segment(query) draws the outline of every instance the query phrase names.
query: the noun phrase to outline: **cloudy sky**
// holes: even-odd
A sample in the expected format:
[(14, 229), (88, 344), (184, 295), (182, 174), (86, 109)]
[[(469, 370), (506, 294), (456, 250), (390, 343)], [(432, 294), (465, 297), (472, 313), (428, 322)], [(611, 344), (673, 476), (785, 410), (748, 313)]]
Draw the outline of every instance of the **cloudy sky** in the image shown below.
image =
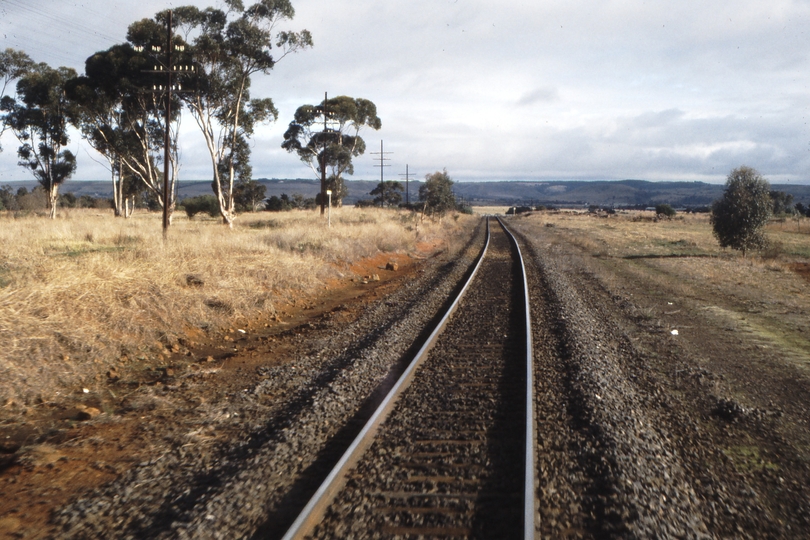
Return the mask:
[[(497, 0), (292, 0), (297, 14), (288, 29), (309, 29), (313, 34), (314, 48), (279, 61), (272, 74), (254, 79), (253, 97), (273, 97), (280, 114), (279, 121), (258, 130), (253, 149), (254, 177), (313, 177), (309, 169), (280, 148), (283, 133), (299, 104), (320, 102), (324, 94), (368, 98), (376, 104), (384, 127), (363, 132), (370, 151), (378, 151), (382, 139), (392, 167), (385, 169), (386, 180), (405, 172), (406, 165), (420, 176), (445, 167), (455, 180), (603, 179), (696, 180), (721, 183), (732, 168), (744, 164), (755, 167), (773, 182), (808, 182), (810, 178), (810, 68), (810, 0), (620, 0)], [(124, 40), (127, 25), (163, 9), (191, 3), (201, 7), (217, 4), (217, 0), (0, 0), (0, 37), (3, 47), (21, 48), (36, 60), (83, 70), (85, 57)], [(209, 157), (192, 118), (183, 120), (181, 179), (210, 179)], [(16, 141), (6, 133), (0, 158), (0, 182), (31, 178), (15, 161)], [(76, 135), (70, 143), (80, 158), (76, 179), (106, 179), (108, 174)], [(356, 159), (355, 179), (380, 178), (372, 155)]]

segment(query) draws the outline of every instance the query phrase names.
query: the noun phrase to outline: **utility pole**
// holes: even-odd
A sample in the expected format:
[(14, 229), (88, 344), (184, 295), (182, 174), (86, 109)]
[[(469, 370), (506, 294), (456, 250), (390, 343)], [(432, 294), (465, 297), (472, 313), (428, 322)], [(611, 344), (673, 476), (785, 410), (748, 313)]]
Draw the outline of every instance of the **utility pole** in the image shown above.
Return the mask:
[[(328, 144), (328, 133), (337, 131), (328, 127), (329, 114), (328, 111), (328, 100), (327, 91), (324, 94), (324, 101), (322, 106), (323, 122), (324, 125), (322, 133), (323, 148), (321, 158), (321, 188), (320, 192), (321, 206), (321, 215), (323, 216), (325, 212), (327, 193), (327, 186), (326, 173), (327, 159), (326, 152)], [(339, 189), (340, 186), (334, 186)], [(330, 208), (331, 206), (331, 197), (330, 199)]]
[[(178, 66), (173, 64), (172, 53), (175, 49), (179, 52), (184, 51), (185, 46), (172, 46), (172, 26), (173, 16), (169, 9), (167, 21), (167, 33), (165, 49), (165, 64), (155, 65), (153, 70), (144, 70), (145, 73), (154, 73), (164, 75), (166, 79), (166, 86), (158, 85), (153, 86), (152, 92), (164, 94), (166, 98), (164, 121), (164, 162), (163, 185), (163, 241), (167, 240), (169, 221), (169, 208), (170, 204), (169, 175), (170, 152), (171, 140), (170, 133), (172, 90), (181, 91), (181, 85), (173, 86), (173, 73), (177, 72), (178, 76), (182, 73), (195, 72), (194, 66)], [(152, 52), (161, 52), (161, 46), (152, 45)], [(135, 47), (138, 52), (143, 51), (143, 46)]]
[(409, 167), (407, 163), (406, 165), (406, 173), (404, 173), (404, 175), (400, 172), (399, 176), (403, 176), (405, 177), (406, 183), (406, 187), (405, 191), (406, 195), (406, 205), (408, 206), (410, 205), (409, 198)]
[(163, 208), (163, 238), (165, 243), (167, 238), (169, 223), (169, 177), (170, 129), (172, 90), (172, 27), (172, 12), (170, 9), (168, 13), (167, 30), (166, 59), (167, 73), (167, 86), (165, 115), (164, 146)]
[(390, 158), (386, 158), (385, 155), (393, 154), (393, 152), (384, 152), (383, 147), (383, 142), (381, 139), (380, 152), (370, 152), (370, 154), (375, 155), (379, 155), (380, 164), (375, 166), (380, 168), (380, 182), (383, 183), (384, 177), (383, 170), (384, 172), (384, 167), (390, 167), (390, 164), (385, 164), (385, 161), (390, 161)]
[(324, 127), (323, 130), (323, 146), (321, 164), (321, 195), (320, 199), (321, 205), (321, 215), (325, 214), (326, 182), (326, 150), (327, 146), (326, 141), (326, 134), (328, 131), (327, 121), (328, 117), (327, 108), (327, 92), (324, 93), (323, 112)]

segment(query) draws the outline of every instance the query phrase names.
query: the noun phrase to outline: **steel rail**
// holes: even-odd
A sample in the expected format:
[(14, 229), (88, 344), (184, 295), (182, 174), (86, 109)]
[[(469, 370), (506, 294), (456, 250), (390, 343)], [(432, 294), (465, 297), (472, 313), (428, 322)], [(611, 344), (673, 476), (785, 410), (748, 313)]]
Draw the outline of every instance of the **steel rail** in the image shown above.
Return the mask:
[(422, 364), (452, 315), (456, 310), (461, 299), (479, 270), (489, 247), (490, 239), (490, 222), (487, 218), (486, 243), (470, 276), (444, 315), (406, 369), (334, 467), (285, 534), (282, 540), (302, 539), (315, 526), (335, 495), (342, 486), (345, 475), (357, 462), (371, 443), (374, 435), (392, 410), (398, 396), (406, 389), (413, 377), (418, 366)]
[(533, 369), (532, 332), (529, 291), (525, 266), (519, 244), (517, 239), (505, 225), (499, 217), (499, 222), (510, 238), (517, 251), (520, 262), (523, 281), (523, 290), (526, 332), (526, 396), (525, 411), (526, 417), (525, 440), (524, 503), (523, 524), (524, 540), (534, 540), (536, 528), (535, 520), (536, 512), (536, 498), (535, 479), (537, 478), (534, 461), (535, 443), (535, 415)]

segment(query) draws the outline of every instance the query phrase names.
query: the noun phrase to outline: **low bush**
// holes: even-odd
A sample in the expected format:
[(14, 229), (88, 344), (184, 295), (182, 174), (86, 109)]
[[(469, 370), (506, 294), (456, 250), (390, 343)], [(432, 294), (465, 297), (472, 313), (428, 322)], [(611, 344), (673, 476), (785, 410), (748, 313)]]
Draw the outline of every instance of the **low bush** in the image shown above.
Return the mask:
[(212, 195), (203, 195), (189, 198), (182, 200), (180, 204), (188, 217), (191, 218), (200, 213), (205, 213), (212, 217), (219, 215), (219, 204), (217, 198)]

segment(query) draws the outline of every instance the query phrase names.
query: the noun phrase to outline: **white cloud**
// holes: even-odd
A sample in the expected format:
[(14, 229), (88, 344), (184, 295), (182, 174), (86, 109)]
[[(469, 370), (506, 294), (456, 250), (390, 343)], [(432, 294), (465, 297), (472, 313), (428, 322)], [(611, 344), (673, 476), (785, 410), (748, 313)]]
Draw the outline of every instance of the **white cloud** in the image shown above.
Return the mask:
[[(382, 140), (393, 153), (391, 175), (404, 171), (405, 163), (422, 174), (445, 168), (457, 179), (516, 178), (622, 178), (723, 180), (728, 170), (744, 162), (758, 168), (767, 176), (794, 180), (808, 179), (808, 113), (810, 3), (787, 0), (696, 1), (666, 2), (659, 0), (553, 1), (414, 0), (408, 3), (367, 0), (293, 0), (298, 14), (289, 27), (312, 30), (315, 48), (281, 61), (269, 77), (255, 79), (253, 95), (273, 96), (281, 115), (277, 124), (259, 129), (254, 144), (254, 175), (271, 177), (311, 175), (310, 170), (280, 148), (282, 135), (297, 106), (320, 101), (324, 92), (369, 98), (377, 104), (384, 128), (364, 133), (370, 148)], [(89, 0), (81, 7), (49, 0), (36, 9), (65, 23), (58, 35), (25, 31), (32, 24), (30, 14), (4, 3), (0, 31), (7, 34), (6, 45), (26, 49), (39, 59), (80, 68), (86, 55), (113, 44), (106, 38), (124, 35), (127, 24), (166, 6), (154, 0), (139, 2)], [(209, 161), (189, 118), (183, 138), (183, 178), (210, 178)], [(16, 164), (14, 141), (5, 136), (0, 161), (0, 180), (28, 177)], [(370, 155), (357, 161), (355, 178), (375, 178), (379, 174)], [(78, 178), (104, 178), (87, 158), (81, 161)]]

